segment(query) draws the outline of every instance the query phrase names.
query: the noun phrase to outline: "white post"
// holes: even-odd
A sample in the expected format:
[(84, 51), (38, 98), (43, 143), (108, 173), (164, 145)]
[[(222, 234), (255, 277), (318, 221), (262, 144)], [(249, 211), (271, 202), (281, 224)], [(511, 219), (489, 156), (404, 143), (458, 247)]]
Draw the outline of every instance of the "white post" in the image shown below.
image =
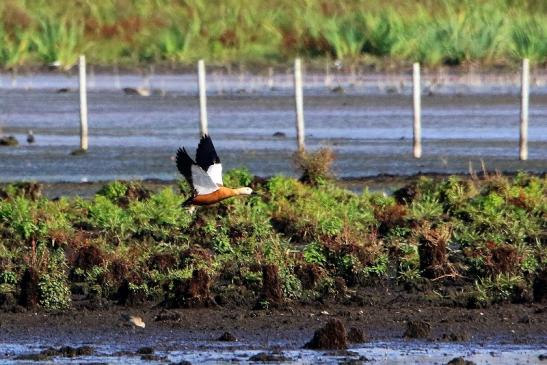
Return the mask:
[(200, 132), (202, 136), (208, 134), (207, 112), (206, 99), (206, 90), (205, 71), (205, 67), (204, 60), (198, 60), (198, 81), (199, 91), (200, 113)]
[(520, 160), (528, 160), (528, 147), (527, 143), (528, 137), (528, 118), (529, 96), (529, 60), (525, 58), (522, 62), (522, 68), (521, 91), (521, 102), (520, 125), (520, 148), (519, 150)]
[(86, 76), (86, 60), (84, 55), (79, 55), (79, 78), (80, 100), (80, 140), (80, 147), (81, 151), (87, 151), (88, 147), (88, 129), (87, 106), (87, 99)]
[(304, 122), (303, 99), (302, 81), (301, 60), (297, 57), (294, 64), (294, 77), (295, 99), (296, 115), (296, 119), (297, 141), (299, 150), (304, 150), (305, 146), (304, 141)]
[(413, 63), (413, 109), (414, 113), (413, 134), (413, 152), (414, 158), (420, 158), (422, 154), (421, 139), (421, 92), (420, 71), (420, 67), (419, 63)]

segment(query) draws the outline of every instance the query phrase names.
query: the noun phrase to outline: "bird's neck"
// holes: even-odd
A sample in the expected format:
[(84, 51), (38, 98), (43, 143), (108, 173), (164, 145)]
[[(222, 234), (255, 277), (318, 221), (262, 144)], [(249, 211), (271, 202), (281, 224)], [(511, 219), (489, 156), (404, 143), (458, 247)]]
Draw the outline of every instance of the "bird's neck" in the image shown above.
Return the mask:
[(219, 190), (221, 196), (222, 194), (223, 199), (235, 196), (244, 195), (244, 188), (236, 188), (220, 187)]

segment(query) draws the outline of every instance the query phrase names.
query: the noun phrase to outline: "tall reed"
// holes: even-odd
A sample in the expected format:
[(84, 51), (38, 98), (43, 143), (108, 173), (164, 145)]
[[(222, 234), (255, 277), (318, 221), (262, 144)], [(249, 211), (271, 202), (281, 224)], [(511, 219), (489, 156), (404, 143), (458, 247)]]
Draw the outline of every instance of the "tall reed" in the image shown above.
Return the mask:
[(356, 61), (382, 60), (386, 58), (399, 63), (418, 61), (433, 66), (445, 64), (456, 65), (469, 63), (494, 64), (515, 64), (519, 58), (528, 57), (535, 63), (544, 64), (547, 59), (547, 4), (540, 0), (487, 0), (478, 2), (469, 0), (422, 0), (417, 2), (368, 0), (306, 0), (302, 1), (272, 0), (267, 2), (232, 0), (212, 3), (204, 0), (172, 1), (166, 0), (145, 1), (131, 0), (121, 1), (99, 0), (82, 2), (77, 6), (66, 6), (66, 2), (49, 2), (42, 0), (13, 0), (0, 3), (0, 63), (5, 69), (25, 65), (58, 63), (67, 68), (75, 62), (78, 53), (88, 51), (88, 61), (103, 64), (133, 64), (159, 62), (189, 64), (202, 57), (212, 62), (286, 62), (297, 55), (310, 58), (332, 58)]

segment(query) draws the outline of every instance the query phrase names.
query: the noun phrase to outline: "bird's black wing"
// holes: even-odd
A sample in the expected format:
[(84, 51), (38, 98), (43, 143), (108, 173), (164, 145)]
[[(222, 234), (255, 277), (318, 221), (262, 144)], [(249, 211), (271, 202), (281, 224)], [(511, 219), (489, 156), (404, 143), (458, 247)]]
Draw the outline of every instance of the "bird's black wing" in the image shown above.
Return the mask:
[(195, 163), (185, 150), (185, 148), (178, 148), (176, 156), (176, 164), (179, 171), (186, 179), (190, 186), (193, 188), (192, 173), (192, 167)]
[(201, 137), (197, 150), (196, 155), (196, 162), (204, 171), (208, 171), (209, 167), (214, 164), (221, 164), (220, 160), (217, 154), (211, 139), (207, 134)]

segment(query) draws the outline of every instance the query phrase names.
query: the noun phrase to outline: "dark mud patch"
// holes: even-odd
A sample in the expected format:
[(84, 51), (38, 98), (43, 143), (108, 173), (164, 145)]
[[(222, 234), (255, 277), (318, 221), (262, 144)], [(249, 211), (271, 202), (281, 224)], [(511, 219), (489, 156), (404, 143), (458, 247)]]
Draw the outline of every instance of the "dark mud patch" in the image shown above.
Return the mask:
[(272, 353), (262, 352), (249, 357), (249, 361), (251, 362), (272, 363), (278, 363), (290, 361), (291, 359), (285, 356), (281, 353)]
[(37, 354), (26, 354), (16, 357), (16, 360), (39, 361), (48, 361), (55, 357), (60, 357), (73, 358), (83, 356), (88, 356), (93, 355), (95, 351), (92, 347), (88, 346), (74, 347), (68, 346), (64, 346), (57, 349), (52, 347), (46, 349)]
[(142, 347), (138, 349), (136, 353), (140, 355), (147, 355), (154, 354), (155, 350), (151, 347)]
[(154, 320), (160, 322), (165, 321), (178, 322), (182, 320), (182, 316), (178, 313), (173, 311), (165, 310), (167, 309), (163, 309), (156, 315)]
[(446, 364), (449, 365), (476, 365), (475, 362), (467, 360), (466, 360), (462, 357), (458, 357), (451, 360)]

